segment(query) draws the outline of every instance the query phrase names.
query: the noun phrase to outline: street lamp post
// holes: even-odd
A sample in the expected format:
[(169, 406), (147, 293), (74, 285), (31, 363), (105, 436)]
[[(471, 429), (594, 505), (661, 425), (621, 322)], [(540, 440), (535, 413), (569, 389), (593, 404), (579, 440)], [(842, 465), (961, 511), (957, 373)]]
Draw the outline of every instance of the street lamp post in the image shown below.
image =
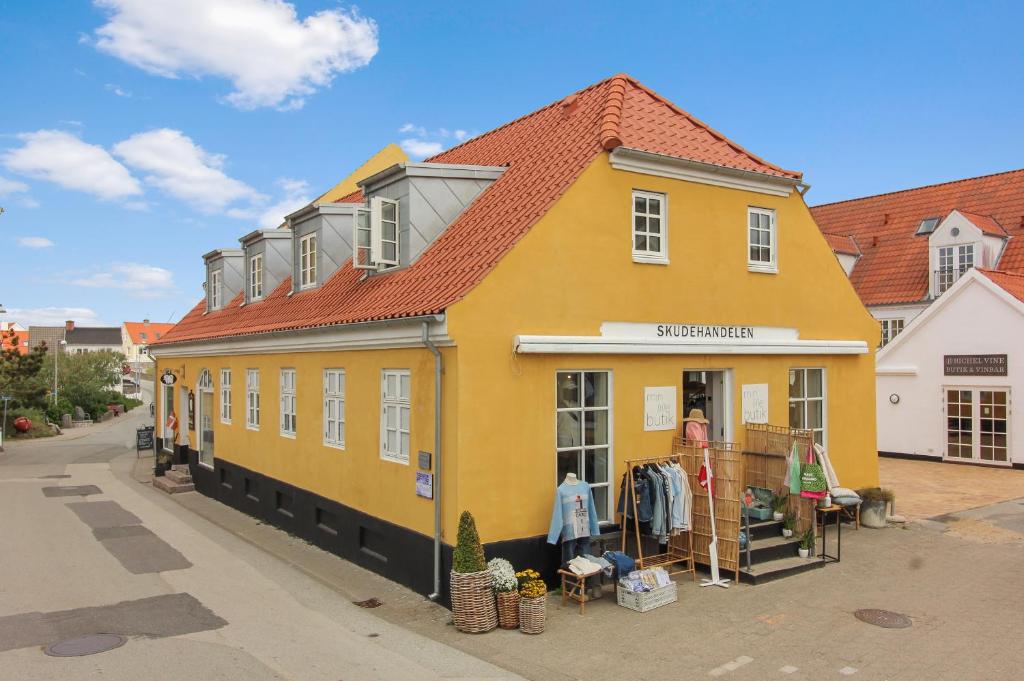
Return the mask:
[(5, 395), (0, 397), (3, 402), (3, 419), (0, 423), (0, 452), (4, 451), (4, 442), (6, 434), (5, 430), (6, 424), (7, 411), (8, 403), (11, 398), (10, 396)]
[(61, 347), (67, 345), (66, 340), (61, 340), (55, 345), (54, 354), (54, 378), (53, 401), (56, 405), (58, 389), (58, 356), (61, 351)]

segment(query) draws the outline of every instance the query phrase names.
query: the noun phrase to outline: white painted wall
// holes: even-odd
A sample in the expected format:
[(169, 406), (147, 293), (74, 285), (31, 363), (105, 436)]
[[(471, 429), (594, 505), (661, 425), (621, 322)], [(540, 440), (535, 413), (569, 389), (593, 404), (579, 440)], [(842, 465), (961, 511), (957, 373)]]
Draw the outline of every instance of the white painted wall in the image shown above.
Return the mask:
[[(1010, 390), (1009, 454), (1012, 462), (1024, 464), (1024, 409), (1013, 409), (1014, 398), (1024, 400), (1024, 304), (1011, 297), (977, 272), (972, 272), (950, 289), (892, 343), (878, 353), (877, 362), (878, 447), (880, 451), (935, 456), (945, 456), (946, 430), (944, 388), (956, 386), (979, 388), (1008, 386)], [(948, 377), (943, 375), (943, 357), (947, 354), (1008, 354), (1008, 377)], [(889, 401), (892, 394), (900, 395), (899, 403), (894, 405)]]

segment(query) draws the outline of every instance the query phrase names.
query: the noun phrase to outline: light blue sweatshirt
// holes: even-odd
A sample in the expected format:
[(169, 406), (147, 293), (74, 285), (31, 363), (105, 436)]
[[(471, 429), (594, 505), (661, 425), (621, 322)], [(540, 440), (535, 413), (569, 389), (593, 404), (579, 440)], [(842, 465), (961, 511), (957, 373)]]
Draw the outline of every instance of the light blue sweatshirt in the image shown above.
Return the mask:
[(600, 535), (598, 517), (591, 488), (587, 482), (579, 481), (575, 484), (562, 483), (557, 488), (551, 523), (547, 540), (550, 544), (592, 536)]

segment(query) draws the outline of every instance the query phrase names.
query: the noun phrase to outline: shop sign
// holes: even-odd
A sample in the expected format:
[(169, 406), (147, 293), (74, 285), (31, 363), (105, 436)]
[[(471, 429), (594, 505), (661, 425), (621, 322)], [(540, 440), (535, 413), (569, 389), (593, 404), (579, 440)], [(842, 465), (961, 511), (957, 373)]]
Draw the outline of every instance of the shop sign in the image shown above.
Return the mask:
[(601, 327), (602, 337), (654, 339), (661, 340), (696, 341), (702, 343), (718, 343), (727, 344), (739, 341), (792, 341), (798, 339), (798, 331), (793, 328), (744, 325), (729, 325), (682, 323), (654, 323), (604, 322)]
[(423, 498), (432, 499), (433, 497), (433, 474), (424, 472), (416, 472), (416, 495)]
[(195, 430), (195, 398), (193, 392), (189, 390), (187, 400), (188, 422), (188, 430), (193, 431)]
[(160, 380), (163, 385), (169, 386), (173, 386), (176, 382), (178, 378), (169, 370), (167, 370), (161, 375)]
[(673, 385), (665, 387), (645, 387), (644, 402), (644, 431), (652, 431), (676, 430), (676, 389)]
[(768, 384), (748, 384), (741, 387), (742, 422), (750, 424), (768, 424)]
[(988, 355), (944, 355), (944, 376), (1008, 376), (1008, 356), (1004, 354), (990, 354)]

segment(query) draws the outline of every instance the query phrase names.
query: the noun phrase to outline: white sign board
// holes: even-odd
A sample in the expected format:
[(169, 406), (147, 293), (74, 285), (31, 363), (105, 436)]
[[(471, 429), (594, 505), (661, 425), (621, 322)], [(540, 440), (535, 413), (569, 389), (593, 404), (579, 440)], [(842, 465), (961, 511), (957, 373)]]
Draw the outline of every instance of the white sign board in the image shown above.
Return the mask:
[(739, 342), (783, 342), (797, 340), (799, 335), (795, 328), (777, 327), (765, 327), (749, 325), (732, 325), (673, 323), (642, 323), (605, 321), (600, 328), (601, 336), (612, 338), (638, 338), (685, 343), (708, 343), (729, 344)]
[(741, 394), (742, 412), (742, 422), (752, 424), (768, 424), (768, 384), (749, 384), (742, 386)]
[(676, 389), (673, 385), (665, 387), (645, 387), (644, 402), (644, 431), (650, 431), (676, 430)]
[(416, 472), (416, 495), (422, 497), (429, 499), (433, 499), (433, 474), (424, 472)]

